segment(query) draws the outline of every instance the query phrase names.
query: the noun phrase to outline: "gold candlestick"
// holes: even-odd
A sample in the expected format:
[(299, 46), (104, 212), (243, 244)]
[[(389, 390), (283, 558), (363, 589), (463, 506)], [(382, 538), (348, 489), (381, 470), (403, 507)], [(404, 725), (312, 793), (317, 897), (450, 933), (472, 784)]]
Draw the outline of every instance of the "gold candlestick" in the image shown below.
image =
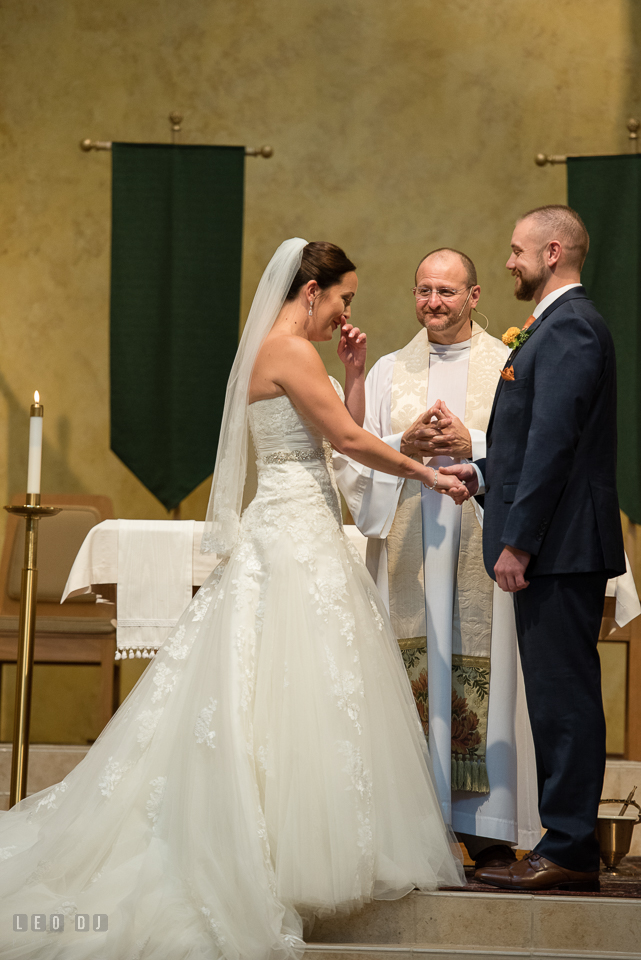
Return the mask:
[(41, 518), (57, 515), (61, 508), (40, 506), (40, 493), (31, 493), (26, 496), (27, 503), (23, 506), (4, 506), (8, 512), (26, 518), (24, 564), (22, 573), (18, 644), (12, 761), (10, 789), (10, 807), (26, 796), (27, 786), (29, 735), (37, 596), (37, 557), (38, 523)]

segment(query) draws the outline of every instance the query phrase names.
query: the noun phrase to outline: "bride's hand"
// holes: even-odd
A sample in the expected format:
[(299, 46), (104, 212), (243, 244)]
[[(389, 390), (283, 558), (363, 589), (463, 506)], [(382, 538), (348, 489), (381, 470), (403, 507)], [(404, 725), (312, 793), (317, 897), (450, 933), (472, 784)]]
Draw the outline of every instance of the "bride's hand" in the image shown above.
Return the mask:
[(344, 320), (341, 326), (341, 334), (337, 349), (338, 356), (347, 369), (360, 374), (365, 368), (367, 343), (366, 345), (366, 334)]
[[(451, 476), (445, 475), (439, 471), (435, 472), (432, 468), (427, 468), (430, 472), (430, 479), (423, 482), (425, 486), (441, 494), (447, 494), (458, 506), (470, 498), (469, 492), (466, 486), (455, 476)], [(434, 486), (434, 480), (436, 476), (436, 486)]]

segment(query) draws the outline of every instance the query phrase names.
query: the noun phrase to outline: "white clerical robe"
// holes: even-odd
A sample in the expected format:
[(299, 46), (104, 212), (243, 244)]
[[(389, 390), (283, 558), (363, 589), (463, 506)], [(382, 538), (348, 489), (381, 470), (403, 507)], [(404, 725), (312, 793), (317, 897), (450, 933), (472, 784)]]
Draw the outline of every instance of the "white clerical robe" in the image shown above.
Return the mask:
[[(423, 487), (421, 492), (428, 663), (430, 752), (443, 815), (455, 831), (517, 844), (522, 849), (531, 849), (540, 839), (535, 761), (517, 646), (512, 597), (494, 585), (491, 642), (491, 663), (486, 763), (491, 792), (485, 795), (451, 790), (451, 702), (452, 622), (462, 511), (449, 498)], [(394, 518), (404, 480), (372, 470), (335, 452), (334, 465), (337, 481), (357, 526), (368, 539), (367, 566), (389, 608), (389, 593), (386, 539)], [(441, 398), (455, 415), (464, 420), (471, 341), (450, 345), (430, 344), (427, 408)], [(391, 391), (395, 353), (380, 358), (366, 379), (366, 429), (399, 451), (402, 434), (391, 434)], [(485, 432), (471, 430), (473, 460), (485, 456)], [(435, 467), (456, 462), (447, 456), (425, 461)]]

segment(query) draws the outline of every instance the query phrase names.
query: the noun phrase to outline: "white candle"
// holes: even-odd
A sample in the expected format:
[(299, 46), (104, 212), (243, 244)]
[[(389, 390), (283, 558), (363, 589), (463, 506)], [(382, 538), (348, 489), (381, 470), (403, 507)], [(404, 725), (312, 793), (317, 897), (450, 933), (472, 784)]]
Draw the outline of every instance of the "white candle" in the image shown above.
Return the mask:
[(34, 397), (34, 404), (31, 405), (30, 414), (29, 446), (27, 492), (33, 494), (40, 494), (43, 424), (43, 407), (39, 401), (39, 393), (35, 390)]

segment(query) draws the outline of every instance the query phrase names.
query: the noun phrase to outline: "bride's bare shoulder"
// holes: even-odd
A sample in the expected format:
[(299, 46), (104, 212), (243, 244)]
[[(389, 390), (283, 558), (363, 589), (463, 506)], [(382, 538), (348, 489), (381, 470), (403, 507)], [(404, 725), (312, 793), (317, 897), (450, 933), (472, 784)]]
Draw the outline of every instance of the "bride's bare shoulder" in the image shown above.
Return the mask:
[(250, 387), (250, 402), (260, 399), (267, 399), (282, 395), (299, 379), (315, 380), (319, 375), (326, 378), (326, 372), (319, 355), (311, 343), (304, 338), (289, 334), (278, 334), (266, 338), (260, 349), (253, 369)]
[(318, 353), (312, 343), (305, 338), (290, 334), (279, 334), (272, 336), (268, 336), (261, 347), (257, 357), (256, 366), (272, 372), (276, 375), (284, 370), (290, 371), (293, 364), (308, 371), (324, 370), (323, 364)]

